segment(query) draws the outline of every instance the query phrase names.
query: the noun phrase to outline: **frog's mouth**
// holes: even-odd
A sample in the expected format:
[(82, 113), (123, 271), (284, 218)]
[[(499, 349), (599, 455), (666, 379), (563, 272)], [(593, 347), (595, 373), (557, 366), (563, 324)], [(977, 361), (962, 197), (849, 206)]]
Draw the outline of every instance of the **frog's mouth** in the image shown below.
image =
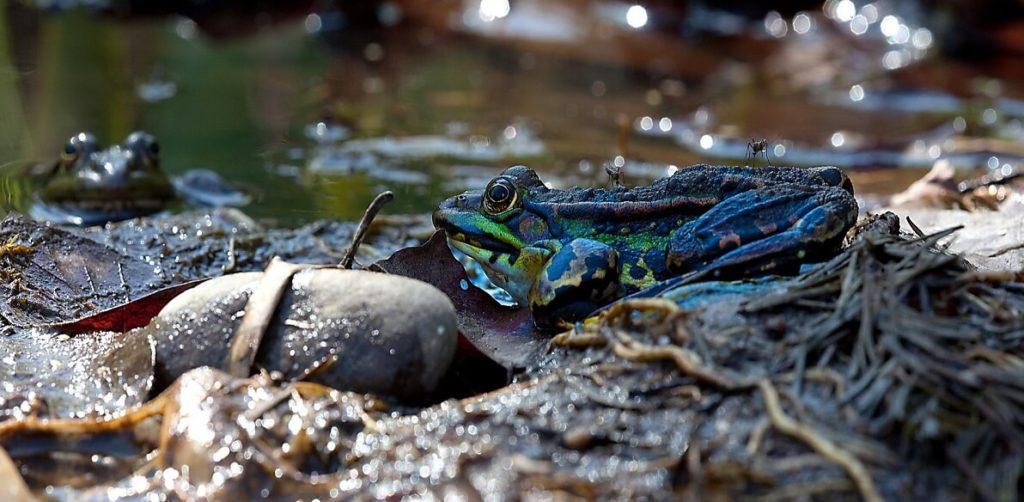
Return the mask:
[[(517, 247), (483, 233), (477, 234), (468, 233), (461, 230), (457, 230), (445, 229), (447, 235), (452, 243), (468, 248), (467, 253), (474, 257), (486, 255), (508, 255), (513, 258), (519, 251)], [(488, 257), (489, 261), (493, 258)]]
[(519, 256), (519, 249), (497, 240), (483, 236), (476, 238), (461, 232), (448, 233), (449, 243), (452, 247), (474, 259), (482, 266), (494, 282), (507, 289), (507, 284), (517, 279), (515, 264)]
[[(508, 255), (514, 260), (524, 245), (522, 241), (504, 227), (478, 214), (468, 211), (450, 200), (442, 204), (433, 214), (433, 222), (436, 228), (444, 230), (451, 241), (457, 241), (472, 247), (472, 253), (466, 252), (476, 258), (484, 254), (490, 255), (494, 253)], [(453, 198), (456, 202), (461, 199)]]
[(153, 214), (165, 210), (173, 199), (157, 197), (116, 198), (102, 199), (93, 198), (73, 199), (44, 200), (36, 196), (34, 201), (30, 208), (30, 214), (37, 219), (65, 224), (84, 226), (100, 225), (107, 222), (120, 221)]
[(71, 211), (104, 212), (129, 212), (150, 213), (159, 211), (165, 208), (168, 203), (167, 198), (114, 198), (92, 199), (70, 199), (51, 201), (50, 205), (57, 205), (64, 209)]
[[(166, 209), (176, 198), (173, 187), (163, 176), (142, 172), (123, 174), (113, 174), (109, 177), (93, 179), (93, 172), (86, 172), (90, 175), (54, 179), (36, 194), (41, 203), (71, 214), (87, 214), (102, 218), (102, 214), (110, 214), (109, 220), (123, 219), (150, 214)], [(118, 169), (124, 170), (124, 166), (115, 166), (114, 172)]]

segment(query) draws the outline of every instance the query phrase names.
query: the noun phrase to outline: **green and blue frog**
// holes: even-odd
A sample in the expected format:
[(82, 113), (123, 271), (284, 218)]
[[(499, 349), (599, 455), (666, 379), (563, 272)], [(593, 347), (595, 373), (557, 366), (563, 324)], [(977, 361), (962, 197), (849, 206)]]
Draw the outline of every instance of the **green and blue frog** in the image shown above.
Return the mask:
[(482, 190), (470, 191), (445, 200), (433, 214), (434, 225), (446, 231), (451, 245), (480, 263), (491, 280), (511, 294), (522, 305), (529, 305), (539, 326), (552, 326), (580, 319), (612, 301), (671, 278), (687, 275), (696, 279), (736, 279), (797, 271), (801, 264), (831, 257), (857, 219), (858, 207), (849, 178), (839, 168), (731, 167), (696, 165), (643, 187), (549, 189), (528, 166), (510, 166)]

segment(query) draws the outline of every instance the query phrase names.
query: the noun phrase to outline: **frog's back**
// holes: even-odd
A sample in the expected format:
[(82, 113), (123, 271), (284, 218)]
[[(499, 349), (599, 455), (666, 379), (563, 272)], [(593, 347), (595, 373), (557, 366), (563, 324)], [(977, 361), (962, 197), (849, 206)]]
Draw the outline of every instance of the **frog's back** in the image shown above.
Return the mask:
[(549, 205), (558, 215), (568, 218), (598, 218), (616, 221), (623, 219), (645, 220), (701, 214), (720, 202), (734, 194), (767, 186), (790, 184), (810, 186), (838, 186), (852, 192), (852, 186), (841, 170), (835, 167), (798, 168), (794, 167), (774, 167), (756, 168), (737, 166), (713, 166), (701, 164), (681, 169), (671, 176), (657, 180), (649, 185), (630, 188), (620, 186), (612, 188), (578, 188), (567, 190), (549, 190), (542, 188), (531, 193), (532, 199), (537, 204)]

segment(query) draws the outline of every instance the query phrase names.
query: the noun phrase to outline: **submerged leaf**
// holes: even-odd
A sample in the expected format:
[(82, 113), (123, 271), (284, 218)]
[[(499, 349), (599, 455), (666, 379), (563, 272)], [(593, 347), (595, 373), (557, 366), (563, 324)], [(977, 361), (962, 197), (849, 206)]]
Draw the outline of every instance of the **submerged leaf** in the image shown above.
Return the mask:
[(0, 257), (0, 286), (7, 301), (0, 303), (0, 315), (15, 326), (26, 327), (63, 322), (115, 307), (150, 293), (157, 287), (158, 281), (151, 266), (138, 259), (122, 255), (99, 243), (74, 233), (34, 222), (12, 212), (0, 224), (0, 242), (5, 242)]

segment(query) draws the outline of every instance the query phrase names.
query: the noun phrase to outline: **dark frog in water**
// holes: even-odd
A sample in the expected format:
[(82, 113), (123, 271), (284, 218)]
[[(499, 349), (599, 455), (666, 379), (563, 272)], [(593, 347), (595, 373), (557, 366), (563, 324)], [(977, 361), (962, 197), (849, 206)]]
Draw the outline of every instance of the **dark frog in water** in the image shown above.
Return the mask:
[(122, 144), (102, 148), (91, 133), (84, 132), (76, 134), (69, 139), (56, 163), (43, 165), (35, 175), (42, 177), (42, 185), (37, 193), (37, 202), (31, 210), (33, 217), (54, 222), (87, 226), (149, 215), (164, 210), (181, 196), (188, 201), (213, 206), (245, 204), (247, 196), (229, 188), (217, 174), (206, 170), (192, 170), (172, 181), (160, 168), (160, 146), (153, 136), (145, 132), (137, 131), (130, 134)]
[(644, 187), (603, 189), (579, 188), (556, 190), (547, 188), (532, 169), (522, 166), (509, 167), (483, 189), (446, 199), (432, 216), (436, 227), (446, 230), (451, 245), (479, 262), (493, 281), (509, 292), (521, 304), (530, 306), (538, 323), (545, 326), (580, 319), (600, 306), (669, 278), (695, 272), (694, 278), (741, 278), (796, 271), (801, 263), (831, 257), (858, 216), (858, 208), (849, 179), (838, 168), (751, 168), (696, 165)]
[(92, 134), (83, 132), (72, 136), (66, 144), (59, 160), (49, 171), (38, 193), (39, 203), (33, 210), (34, 215), (53, 221), (90, 225), (151, 214), (165, 209), (176, 197), (173, 185), (161, 169), (159, 161), (160, 147), (153, 136), (143, 132), (133, 132), (122, 144), (103, 149)]

